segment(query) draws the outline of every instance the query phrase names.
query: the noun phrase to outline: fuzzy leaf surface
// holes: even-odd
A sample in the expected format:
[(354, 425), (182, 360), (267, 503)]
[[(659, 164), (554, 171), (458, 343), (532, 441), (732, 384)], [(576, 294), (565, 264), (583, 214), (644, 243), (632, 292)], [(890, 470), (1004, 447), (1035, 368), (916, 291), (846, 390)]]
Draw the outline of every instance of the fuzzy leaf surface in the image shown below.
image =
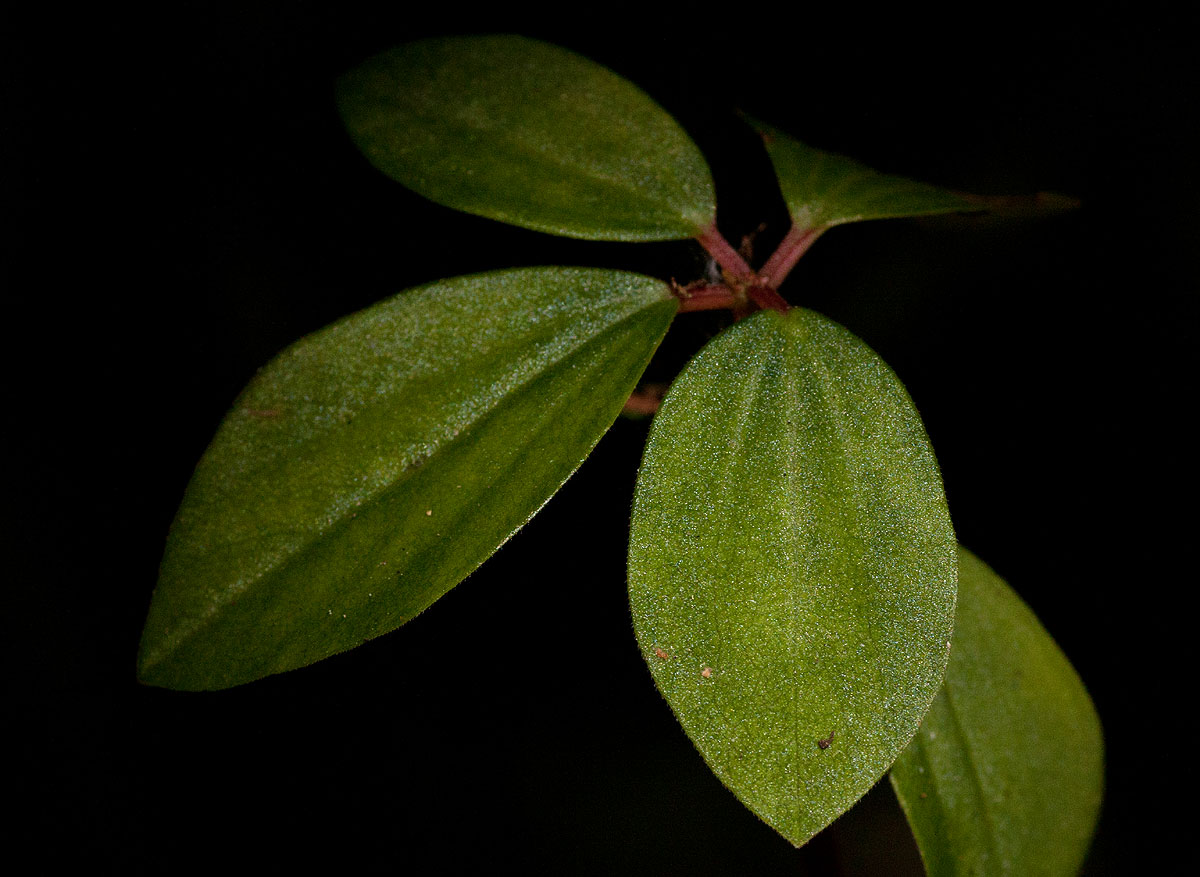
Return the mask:
[(930, 877), (965, 877), (969, 875), (1074, 875), (1082, 864), (1098, 816), (1103, 784), (1103, 732), (1090, 699), (1076, 672), (1032, 612), (998, 575), (971, 553), (961, 549), (959, 565), (960, 594), (953, 648), (944, 684), (915, 738), (893, 767), (889, 778), (907, 815)]
[(880, 173), (848, 157), (816, 149), (765, 123), (754, 119), (747, 119), (762, 137), (793, 222), (798, 228), (818, 230), (856, 221), (982, 210), (982, 206), (950, 191), (902, 177)]
[(394, 629), (416, 615), (475, 569), (536, 512), (579, 465), (616, 418), (678, 307), (664, 282), (638, 275), (597, 269), (535, 268), (450, 279), (405, 292), (300, 340), (262, 369), (237, 400), (199, 464), (171, 529), (139, 654), (139, 677), (147, 683), (181, 689), (223, 688), (311, 663)]
[(879, 779), (907, 744), (942, 681), (952, 629), (956, 589), (955, 542), (939, 471), (921, 421), (900, 381), (879, 357), (846, 329), (813, 312), (793, 308), (787, 315), (765, 310), (732, 326), (699, 353), (672, 386), (655, 419), (638, 479), (629, 556), (630, 601), (639, 645), (661, 692), (712, 770), (749, 808), (793, 843), (800, 846), (851, 806)]
[(383, 172), (438, 204), (544, 232), (578, 238), (631, 241), (682, 239), (695, 236), (715, 219), (715, 196), (710, 171), (702, 154), (676, 121), (635, 85), (605, 68), (566, 49), (516, 35), (427, 39), (381, 53), (346, 75), (339, 85), (339, 107), (349, 132), (366, 157)]

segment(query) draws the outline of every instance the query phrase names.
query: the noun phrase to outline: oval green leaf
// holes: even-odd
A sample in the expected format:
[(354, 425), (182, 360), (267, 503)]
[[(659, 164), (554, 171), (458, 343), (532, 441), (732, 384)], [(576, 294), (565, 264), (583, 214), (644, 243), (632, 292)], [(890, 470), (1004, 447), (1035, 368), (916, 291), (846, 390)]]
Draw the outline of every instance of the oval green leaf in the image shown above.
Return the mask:
[(381, 53), (345, 76), (339, 84), (339, 108), (352, 138), (372, 163), (389, 176), (434, 201), (467, 212), (545, 232), (577, 238), (630, 241), (683, 239), (695, 236), (715, 220), (715, 196), (710, 172), (701, 152), (674, 119), (632, 83), (593, 62), (562, 48), (515, 35), (428, 39)]
[(677, 379), (655, 419), (637, 484), (629, 560), (629, 591), (637, 638), (656, 682), (684, 729), (716, 774), (749, 808), (796, 845), (801, 845), (852, 805), (880, 778), (912, 737), (942, 680), (952, 628), (956, 588), (955, 540), (935, 459), (918, 414), (897, 377), (865, 344), (839, 325), (809, 311), (794, 309), (785, 315), (765, 310), (735, 325), (706, 346)]
[(314, 662), (390, 631), (413, 617), (474, 570), (535, 513), (576, 469), (617, 416), (678, 308), (665, 283), (648, 277), (598, 269), (537, 268), (450, 279), (400, 294), (301, 340), (267, 365), (242, 393), (197, 467), (171, 531), (141, 645), (138, 676), (146, 683), (181, 689), (223, 688)]
[(906, 217), (982, 210), (981, 206), (947, 190), (901, 177), (879, 173), (850, 158), (812, 148), (770, 125), (747, 117), (762, 137), (772, 163), (793, 223), (801, 229), (822, 230), (836, 225), (865, 220)]
[(910, 823), (929, 874), (935, 877), (978, 875), (1073, 875), (1080, 869), (1097, 819), (1103, 787), (1103, 746), (1101, 726), (1089, 696), (1071, 665), (1028, 607), (990, 568), (964, 549), (959, 560), (960, 595), (953, 648), (944, 683), (918, 733), (891, 770), (891, 781)]

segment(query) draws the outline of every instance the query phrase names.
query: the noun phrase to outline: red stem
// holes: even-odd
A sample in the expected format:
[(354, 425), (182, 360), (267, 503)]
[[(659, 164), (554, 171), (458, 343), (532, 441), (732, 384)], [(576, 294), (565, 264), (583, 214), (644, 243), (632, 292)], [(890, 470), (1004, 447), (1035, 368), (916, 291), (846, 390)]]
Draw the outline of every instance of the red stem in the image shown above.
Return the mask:
[(759, 273), (764, 282), (775, 290), (779, 287), (800, 258), (823, 232), (824, 228), (802, 228), (794, 224), (778, 247), (765, 264)]
[(751, 300), (761, 308), (766, 309), (770, 308), (782, 313), (787, 313), (790, 307), (774, 288), (766, 285), (758, 284), (749, 288), (748, 293)]
[(713, 224), (696, 236), (698, 241), (720, 266), (736, 279), (745, 282), (755, 282), (758, 278), (754, 272), (742, 257), (725, 239)]
[(739, 304), (738, 298), (733, 290), (723, 284), (714, 284), (680, 288), (675, 291), (680, 301), (679, 313), (719, 309), (732, 309)]

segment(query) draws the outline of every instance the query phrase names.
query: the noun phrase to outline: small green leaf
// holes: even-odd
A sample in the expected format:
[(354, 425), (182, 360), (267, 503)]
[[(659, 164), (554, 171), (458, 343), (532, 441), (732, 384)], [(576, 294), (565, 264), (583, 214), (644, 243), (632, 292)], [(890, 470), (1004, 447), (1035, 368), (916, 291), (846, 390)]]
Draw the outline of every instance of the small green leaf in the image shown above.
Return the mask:
[(942, 680), (952, 628), (956, 587), (955, 541), (937, 465), (921, 421), (898, 378), (870, 349), (847, 330), (814, 313), (795, 309), (785, 315), (765, 310), (735, 325), (704, 348), (675, 382), (655, 419), (638, 480), (629, 555), (630, 598), (637, 638), (657, 684), (683, 727), (715, 773), (748, 807), (797, 846), (804, 843), (856, 801), (881, 777), (913, 735)]
[(960, 597), (952, 652), (944, 683), (916, 737), (891, 769), (891, 782), (907, 815), (930, 877), (957, 875), (1074, 875), (1082, 864), (1099, 811), (1103, 781), (1103, 743), (1100, 723), (1087, 693), (1073, 668), (1030, 610), (994, 572), (968, 551), (959, 551)]
[(339, 108), (353, 139), (372, 163), (386, 174), (439, 204), (532, 229), (577, 238), (631, 241), (682, 239), (695, 236), (715, 221), (715, 198), (711, 175), (702, 154), (674, 119), (632, 83), (591, 61), (559, 47), (514, 35), (431, 39), (405, 45), (372, 58), (343, 78), (339, 90)]
[(311, 663), (394, 629), (416, 615), (475, 569), (535, 513), (580, 464), (617, 416), (678, 308), (665, 283), (638, 275), (595, 269), (536, 268), (451, 279), (400, 294), (299, 341), (266, 366), (236, 401), (195, 472), (171, 531), (141, 645), (138, 674), (146, 683), (184, 689), (224, 688)]
[(949, 191), (901, 177), (879, 173), (849, 158), (810, 147), (765, 123), (746, 117), (761, 135), (775, 170), (787, 207), (795, 225), (800, 228), (819, 230), (855, 221), (981, 210), (981, 206)]

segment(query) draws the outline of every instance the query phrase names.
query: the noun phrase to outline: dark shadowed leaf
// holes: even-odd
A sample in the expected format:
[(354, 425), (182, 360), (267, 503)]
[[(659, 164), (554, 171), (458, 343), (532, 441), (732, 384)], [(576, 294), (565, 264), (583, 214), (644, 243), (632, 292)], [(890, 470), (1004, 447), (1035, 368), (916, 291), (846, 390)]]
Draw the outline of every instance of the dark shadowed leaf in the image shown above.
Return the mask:
[(681, 239), (695, 236), (715, 220), (715, 198), (710, 172), (702, 154), (673, 118), (633, 84), (597, 64), (562, 48), (515, 35), (432, 39), (405, 45), (374, 57), (344, 77), (339, 88), (339, 107), (352, 137), (371, 162), (386, 174), (434, 201), (463, 211), (546, 232), (578, 238), (633, 241)]
[(938, 468), (920, 419), (898, 378), (870, 349), (847, 330), (814, 313), (796, 309), (785, 315), (767, 310), (736, 324), (702, 350), (672, 386), (655, 420), (638, 480), (629, 557), (630, 599), (638, 641), (658, 685), (681, 724), (716, 774), (750, 809), (799, 846), (853, 804), (881, 777), (913, 735), (942, 679), (953, 622), (956, 574), (955, 543)]
[(1098, 717), (1074, 669), (1026, 605), (993, 571), (964, 549), (959, 560), (960, 595), (951, 657), (944, 684), (915, 738), (891, 770), (891, 781), (908, 818), (931, 877), (965, 877), (969, 875), (1074, 875), (1082, 864), (1098, 814), (1103, 784), (1103, 739)]
[(980, 205), (949, 191), (901, 177), (879, 173), (849, 158), (810, 147), (781, 131), (755, 119), (747, 119), (761, 135), (773, 165), (788, 209), (795, 225), (802, 229), (821, 230), (832, 226), (864, 220), (904, 217), (986, 209)]
[(617, 416), (677, 309), (665, 283), (637, 275), (594, 269), (541, 268), (516, 270), (446, 280), (400, 294), (297, 342), (264, 368), (238, 399), (197, 468), (170, 534), (141, 646), (138, 675), (147, 683), (183, 689), (222, 688), (305, 665), (387, 632), (412, 618), (475, 569), (539, 509), (583, 460)]

